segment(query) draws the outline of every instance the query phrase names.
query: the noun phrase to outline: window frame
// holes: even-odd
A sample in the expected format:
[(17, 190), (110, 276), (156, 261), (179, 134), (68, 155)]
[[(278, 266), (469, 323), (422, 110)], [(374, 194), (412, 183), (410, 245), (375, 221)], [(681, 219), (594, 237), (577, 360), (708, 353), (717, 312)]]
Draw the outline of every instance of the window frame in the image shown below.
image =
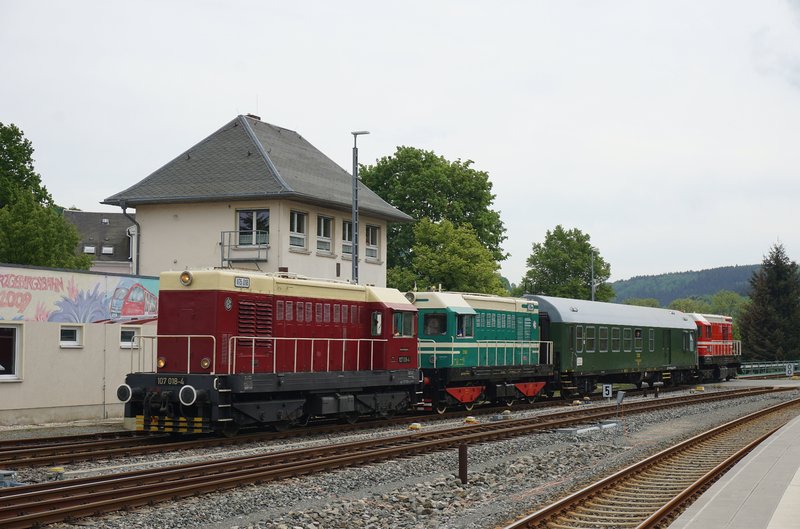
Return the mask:
[(365, 228), (365, 258), (368, 259), (377, 261), (381, 259), (380, 252), (380, 226), (367, 224)]
[[(122, 349), (140, 349), (141, 335), (142, 326), (121, 325), (120, 328), (120, 332), (119, 347)], [(123, 340), (123, 333), (127, 332), (132, 332), (131, 341)]]
[(611, 352), (621, 352), (622, 348), (621, 332), (619, 327), (611, 327)]
[[(322, 215), (317, 215), (317, 227), (316, 250), (322, 253), (329, 254), (333, 254), (334, 226), (334, 221), (333, 217)], [(327, 227), (327, 236), (325, 233), (326, 229)]]
[(633, 333), (632, 328), (625, 327), (627, 328), (623, 328), (623, 341), (622, 339), (623, 352), (633, 352)]
[(608, 327), (600, 326), (598, 329), (598, 352), (609, 352), (609, 336)]
[(574, 336), (574, 341), (573, 339), (575, 353), (582, 353), (584, 349), (584, 341), (585, 337), (582, 325), (576, 325), (573, 330)]
[(11, 364), (10, 369), (4, 365), (5, 370), (0, 372), (0, 383), (5, 382), (19, 382), (23, 380), (23, 326), (16, 324), (9, 324), (1, 321), (0, 329), (7, 329), (11, 332), (9, 337), (11, 344)]
[[(236, 243), (238, 247), (264, 247), (269, 245), (270, 208), (249, 208), (247, 209), (236, 209), (237, 217)], [(250, 214), (251, 218), (250, 221), (252, 227), (248, 230), (242, 230), (242, 214)], [(247, 234), (250, 238), (249, 241), (243, 241), (243, 234)], [(262, 214), (266, 214), (266, 219), (262, 218), (260, 223), (259, 219)], [(260, 225), (265, 221), (266, 223), (266, 230)]]
[(633, 332), (634, 340), (634, 352), (643, 352), (643, 332), (642, 328), (634, 328), (634, 334)]
[(655, 352), (655, 331), (652, 327), (651, 329), (650, 327), (648, 335), (649, 347), (649, 352), (652, 352), (651, 353)]
[(584, 352), (591, 353), (596, 352), (596, 326), (585, 326), (584, 335), (585, 341)]
[[(84, 325), (68, 324), (62, 324), (59, 328), (59, 347), (63, 349), (74, 349), (83, 348), (84, 344)], [(74, 339), (65, 339), (64, 334), (65, 331), (75, 331)]]
[(296, 210), (290, 210), (289, 237), (289, 245), (290, 249), (307, 250), (308, 220), (308, 213)]
[(348, 220), (342, 220), (342, 249), (341, 251), (344, 256), (352, 258), (353, 248), (353, 226), (352, 221)]

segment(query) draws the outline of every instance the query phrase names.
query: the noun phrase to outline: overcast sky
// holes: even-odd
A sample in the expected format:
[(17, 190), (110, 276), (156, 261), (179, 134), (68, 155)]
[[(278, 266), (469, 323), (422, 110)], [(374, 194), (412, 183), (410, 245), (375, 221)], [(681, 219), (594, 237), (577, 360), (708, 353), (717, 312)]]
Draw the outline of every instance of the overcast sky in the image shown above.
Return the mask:
[(359, 139), (360, 162), (370, 164), (402, 145), (431, 150), (450, 159), (474, 160), (474, 167), (488, 172), (508, 238), (502, 272), (515, 284), (522, 277), (532, 245), (558, 224), (584, 231), (612, 267), (612, 281), (636, 276), (760, 262), (773, 243), (781, 242), (792, 259), (800, 262), (800, 0), (526, 1), (287, 2), (283, 1), (81, 1), (0, 0), (0, 122), (17, 124), (33, 144), (35, 167), (58, 204), (90, 211), (121, 211), (98, 203), (140, 180), (238, 115), (253, 112), (267, 122), (295, 130), (348, 171), (352, 168), (352, 130), (372, 131)]

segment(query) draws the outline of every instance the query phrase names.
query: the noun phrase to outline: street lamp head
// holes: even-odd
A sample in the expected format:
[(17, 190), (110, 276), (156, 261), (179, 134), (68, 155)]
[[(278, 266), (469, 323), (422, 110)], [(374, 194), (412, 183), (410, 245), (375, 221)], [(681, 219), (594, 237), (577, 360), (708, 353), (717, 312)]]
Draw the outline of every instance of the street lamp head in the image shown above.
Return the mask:
[(370, 132), (368, 131), (354, 131), (350, 133), (354, 135), (354, 136), (370, 134)]

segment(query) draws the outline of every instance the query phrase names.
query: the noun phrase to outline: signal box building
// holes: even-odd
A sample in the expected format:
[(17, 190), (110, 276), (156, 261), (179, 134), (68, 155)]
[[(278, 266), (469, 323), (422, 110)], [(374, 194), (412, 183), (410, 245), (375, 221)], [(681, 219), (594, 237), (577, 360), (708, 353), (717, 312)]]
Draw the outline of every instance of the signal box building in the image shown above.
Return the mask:
[[(351, 221), (352, 176), (296, 132), (267, 123), (252, 115), (240, 115), (138, 183), (106, 199), (103, 203), (122, 207), (123, 213), (135, 207), (138, 264), (136, 274), (157, 275), (164, 271), (217, 267), (249, 268), (269, 272), (286, 272), (317, 278), (350, 281), (352, 276), (353, 228)], [(359, 283), (382, 286), (386, 283), (386, 235), (389, 222), (410, 222), (412, 218), (390, 205), (360, 182), (358, 186), (359, 220)]]

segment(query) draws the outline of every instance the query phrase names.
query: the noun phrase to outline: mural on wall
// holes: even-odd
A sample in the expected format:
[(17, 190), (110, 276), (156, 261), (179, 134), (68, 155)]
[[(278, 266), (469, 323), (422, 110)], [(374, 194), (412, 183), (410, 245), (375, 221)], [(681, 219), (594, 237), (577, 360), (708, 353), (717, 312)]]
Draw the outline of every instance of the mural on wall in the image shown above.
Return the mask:
[(156, 316), (158, 305), (158, 279), (149, 277), (108, 275), (30, 268), (0, 266), (0, 320), (46, 321), (78, 323), (87, 323), (112, 320), (123, 320)]

